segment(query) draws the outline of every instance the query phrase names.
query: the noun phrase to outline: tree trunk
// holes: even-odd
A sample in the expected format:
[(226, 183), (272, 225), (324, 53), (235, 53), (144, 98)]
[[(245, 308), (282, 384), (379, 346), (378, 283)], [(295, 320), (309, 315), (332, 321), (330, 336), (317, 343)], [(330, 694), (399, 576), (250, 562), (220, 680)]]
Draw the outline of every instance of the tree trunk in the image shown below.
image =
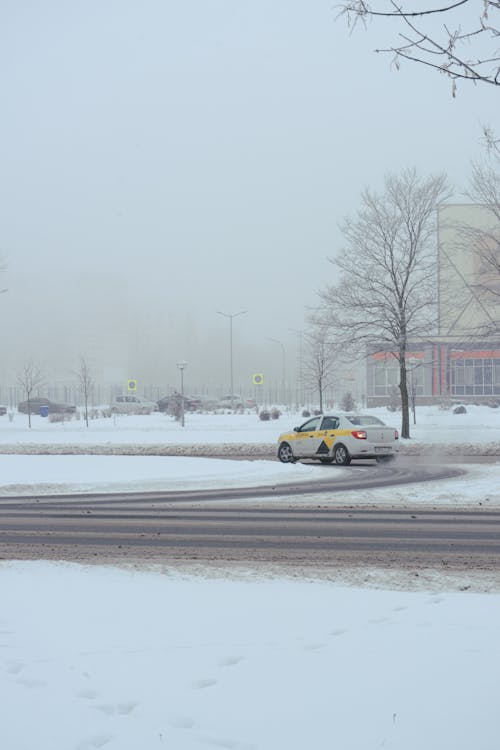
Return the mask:
[(399, 357), (400, 380), (399, 389), (400, 387), (402, 416), (401, 435), (402, 438), (410, 438), (409, 400), (408, 395), (406, 361), (404, 353)]
[(323, 411), (323, 393), (322, 380), (320, 377), (318, 381), (319, 399), (319, 406), (320, 412), (322, 415)]

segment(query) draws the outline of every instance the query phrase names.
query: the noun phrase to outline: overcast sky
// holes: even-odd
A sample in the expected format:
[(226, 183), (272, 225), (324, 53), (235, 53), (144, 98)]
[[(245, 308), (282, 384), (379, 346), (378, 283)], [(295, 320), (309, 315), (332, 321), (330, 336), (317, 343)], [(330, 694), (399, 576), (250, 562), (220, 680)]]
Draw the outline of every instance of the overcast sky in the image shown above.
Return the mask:
[(331, 1), (138, 0), (4, 0), (0, 6), (0, 250), (9, 264), (0, 284), (10, 290), (0, 297), (3, 324), (0, 335), (3, 385), (26, 357), (34, 356), (52, 377), (69, 371), (80, 352), (111, 372), (145, 382), (176, 383), (178, 359), (188, 360), (188, 383), (229, 383), (228, 321), (215, 312), (249, 311), (233, 321), (235, 382), (246, 383), (255, 371), (279, 378), (283, 350), (268, 338), (282, 341), (290, 371), (296, 357), (297, 330), (305, 327), (306, 307), (316, 303), (315, 290), (334, 278), (329, 258), (343, 247), (337, 224), (356, 209), (363, 186), (381, 187), (384, 175), (414, 165), (422, 173), (447, 171), (458, 197), (465, 190), (470, 161), (481, 154), (481, 122), (495, 125), (500, 105), (495, 87), (460, 85), (454, 100), (448, 79), (409, 62), (398, 73), (390, 68), (390, 58), (373, 52), (395, 35), (384, 24), (350, 34)]

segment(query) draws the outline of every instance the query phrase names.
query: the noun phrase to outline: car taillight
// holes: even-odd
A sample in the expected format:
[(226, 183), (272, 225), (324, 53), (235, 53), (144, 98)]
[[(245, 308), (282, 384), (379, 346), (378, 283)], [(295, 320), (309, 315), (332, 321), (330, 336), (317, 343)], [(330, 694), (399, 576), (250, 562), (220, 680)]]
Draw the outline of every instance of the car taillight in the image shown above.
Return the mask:
[(366, 439), (367, 435), (366, 431), (360, 430), (355, 430), (351, 432), (352, 436), (357, 439)]
[(398, 430), (395, 430), (394, 432), (394, 436), (395, 440), (398, 440), (399, 439), (399, 435)]

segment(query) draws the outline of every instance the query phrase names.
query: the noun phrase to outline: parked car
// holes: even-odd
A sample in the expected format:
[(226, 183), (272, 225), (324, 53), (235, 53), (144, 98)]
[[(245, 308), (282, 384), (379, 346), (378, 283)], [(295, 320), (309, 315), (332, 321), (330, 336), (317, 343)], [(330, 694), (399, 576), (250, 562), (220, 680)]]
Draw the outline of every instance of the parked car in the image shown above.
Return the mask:
[(218, 408), (241, 409), (245, 405), (241, 396), (236, 394), (231, 395), (222, 396), (218, 403)]
[(39, 414), (41, 409), (43, 410), (44, 406), (48, 411), (48, 414), (74, 414), (76, 411), (76, 406), (68, 403), (56, 402), (44, 397), (34, 397), (29, 400), (29, 405), (27, 400), (20, 402), (17, 407), (19, 412), (27, 414), (29, 412), (32, 414)]
[(323, 463), (335, 463), (341, 465), (348, 465), (352, 459), (375, 459), (379, 462), (391, 461), (397, 455), (399, 434), (397, 430), (388, 426), (375, 416), (352, 414), (340, 414), (338, 415), (320, 415), (308, 420), (290, 432), (281, 434), (278, 439), (278, 459), (285, 463), (292, 463), (304, 458), (318, 460)]
[(0, 416), (2, 416), (6, 414), (7, 412), (7, 407), (3, 405), (0, 405)]
[[(158, 400), (157, 407), (161, 412), (171, 412), (175, 410), (177, 403), (180, 403), (181, 396), (180, 393), (173, 393)], [(203, 408), (203, 403), (202, 398), (184, 395), (184, 411), (196, 411)]]
[(110, 409), (113, 413), (132, 414), (149, 414), (158, 410), (158, 405), (154, 402), (135, 395), (118, 395), (113, 398)]

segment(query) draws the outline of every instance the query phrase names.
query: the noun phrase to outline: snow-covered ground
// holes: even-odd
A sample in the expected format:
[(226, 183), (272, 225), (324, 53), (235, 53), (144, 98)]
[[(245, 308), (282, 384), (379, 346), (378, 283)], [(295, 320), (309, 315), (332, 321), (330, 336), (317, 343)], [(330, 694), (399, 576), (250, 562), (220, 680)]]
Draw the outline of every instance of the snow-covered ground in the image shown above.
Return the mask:
[[(184, 429), (170, 417), (157, 413), (145, 416), (123, 416), (91, 420), (88, 429), (83, 420), (52, 423), (45, 418), (34, 416), (30, 430), (26, 415), (16, 414), (11, 422), (5, 416), (0, 422), (0, 451), (15, 451), (17, 455), (0, 452), (0, 496), (102, 491), (174, 490), (263, 485), (324, 479), (326, 474), (315, 465), (284, 465), (276, 461), (252, 460), (228, 461), (206, 458), (140, 455), (146, 450), (161, 452), (212, 452), (217, 455), (274, 452), (278, 434), (305, 420), (300, 414), (283, 414), (279, 420), (261, 422), (255, 413), (235, 414), (187, 414)], [(411, 427), (415, 438), (401, 442), (402, 453), (416, 451), (429, 453), (445, 462), (447, 453), (460, 453), (498, 455), (500, 461), (500, 409), (470, 406), (466, 414), (457, 415), (431, 407), (420, 407), (417, 413), (418, 424)], [(343, 494), (342, 502), (405, 502), (500, 505), (500, 463), (487, 466), (467, 466), (467, 477), (447, 481), (382, 490)], [(369, 410), (394, 426), (398, 425), (399, 416), (382, 409)], [(81, 451), (118, 453), (126, 450), (137, 455), (58, 455)], [(345, 469), (331, 467), (327, 477), (346, 478)], [(57, 455), (26, 455), (25, 451), (37, 453), (51, 450)], [(336, 502), (335, 496), (330, 496), (329, 502)], [(308, 502), (303, 497), (296, 502)]]
[[(28, 430), (28, 417), (16, 412), (11, 423), (7, 416), (0, 417), (0, 447), (32, 447), (38, 445), (113, 446), (136, 445), (139, 450), (141, 446), (180, 446), (207, 445), (218, 446), (244, 444), (246, 449), (261, 445), (274, 450), (279, 434), (306, 420), (301, 414), (283, 412), (278, 420), (260, 421), (254, 412), (239, 414), (187, 414), (184, 429), (169, 416), (159, 413), (148, 415), (122, 415), (91, 420), (87, 429), (83, 419), (51, 424), (46, 417), (32, 416), (32, 429)], [(467, 406), (467, 414), (456, 414), (431, 406), (417, 408), (417, 425), (411, 424), (411, 441), (401, 441), (403, 451), (422, 451), (431, 445), (462, 450), (468, 446), (479, 446), (487, 452), (499, 451), (500, 441), (500, 410), (484, 406)], [(401, 415), (382, 408), (362, 410), (376, 416), (399, 430)]]
[[(458, 580), (427, 571), (415, 571), (413, 582), (400, 576), (385, 578), (368, 569), (347, 582), (266, 574), (256, 570), (155, 568), (148, 569), (1, 561), (0, 566), (0, 749), (5, 750), (162, 750), (194, 750), (205, 747), (239, 750), (340, 750), (449, 748), (455, 750), (498, 750), (498, 696), (500, 692), (499, 584), (494, 575), (465, 574)], [(324, 477), (324, 467), (186, 457), (91, 455), (0, 455), (0, 484), (3, 494), (99, 489), (106, 490), (152, 488), (179, 489), (197, 486), (233, 486)], [(88, 431), (82, 422), (51, 424), (37, 417), (30, 432), (21, 414), (12, 421), (0, 420), (0, 441), (6, 449), (34, 446), (181, 444), (273, 444), (278, 433), (302, 420), (293, 416), (262, 424), (252, 415), (190, 416), (184, 429), (161, 415), (95, 421)], [(321, 502), (500, 505), (500, 463), (466, 465), (466, 477), (424, 484), (322, 497)], [(444, 447), (454, 444), (499, 451), (499, 411), (479, 406), (460, 416), (421, 408), (415, 438)], [(398, 426), (394, 415), (383, 414), (386, 421)], [(349, 470), (327, 467), (337, 474)]]
[(498, 636), (500, 596), (479, 593), (386, 590), (346, 587), (320, 581), (248, 576), (244, 579), (193, 577), (167, 571), (141, 571), (61, 564), (4, 562), (0, 567), (0, 683), (1, 701), (0, 748), (7, 750), (197, 750), (202, 747), (237, 750), (364, 750), (368, 748), (478, 750), (497, 750), (499, 741), (500, 647)]

